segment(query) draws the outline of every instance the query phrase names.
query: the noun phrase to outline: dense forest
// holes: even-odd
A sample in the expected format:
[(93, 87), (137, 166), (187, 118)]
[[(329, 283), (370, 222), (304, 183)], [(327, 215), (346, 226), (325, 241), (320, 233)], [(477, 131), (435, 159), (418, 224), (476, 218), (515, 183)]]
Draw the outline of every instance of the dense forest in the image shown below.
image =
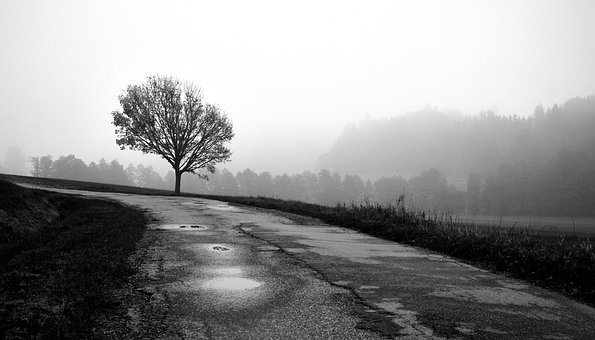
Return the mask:
[(533, 114), (525, 118), (517, 116), (498, 116), (491, 112), (483, 112), (475, 116), (463, 116), (455, 112), (441, 112), (430, 108), (388, 119), (368, 120), (347, 127), (328, 152), (319, 158), (321, 167), (342, 173), (373, 174), (415, 174), (435, 167), (449, 177), (464, 176), (474, 172), (484, 174), (495, 170), (503, 163), (532, 162), (544, 163), (562, 151), (583, 152), (595, 155), (595, 96), (586, 98), (575, 98), (560, 106), (556, 105), (547, 109), (538, 105)]
[(477, 116), (467, 117), (451, 112), (441, 112), (429, 109), (384, 120), (370, 120), (349, 126), (330, 149), (320, 160), (320, 165), (333, 171), (359, 174), (368, 178), (384, 174), (401, 174), (409, 176), (431, 169), (436, 169), (450, 179), (468, 178), (465, 211), (474, 214), (513, 215), (517, 214), (595, 216), (595, 96), (585, 98), (576, 98), (546, 109), (538, 105), (532, 115), (526, 118), (515, 116), (498, 116), (490, 112), (483, 112)]

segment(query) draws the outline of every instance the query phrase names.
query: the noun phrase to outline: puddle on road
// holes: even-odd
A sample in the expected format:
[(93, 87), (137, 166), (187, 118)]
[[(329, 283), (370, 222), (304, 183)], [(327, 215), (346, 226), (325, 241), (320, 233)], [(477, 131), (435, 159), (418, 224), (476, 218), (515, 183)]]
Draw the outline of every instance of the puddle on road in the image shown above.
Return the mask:
[(158, 225), (152, 228), (152, 229), (159, 230), (193, 230), (198, 231), (207, 230), (210, 228), (209, 227), (202, 225), (196, 224), (182, 223), (180, 224), (164, 224)]
[(204, 230), (208, 229), (207, 227), (200, 225), (187, 225), (189, 226), (184, 225), (180, 225), (179, 228), (187, 228), (200, 230)]
[(204, 286), (206, 288), (212, 289), (227, 290), (236, 291), (253, 289), (261, 286), (261, 283), (250, 279), (233, 277), (222, 277), (224, 278), (219, 278), (208, 281)]
[(234, 277), (234, 275), (239, 275), (243, 272), (240, 268), (236, 267), (221, 267), (214, 269), (214, 272), (223, 276), (207, 281), (203, 286), (204, 288), (221, 290), (232, 291), (237, 291), (248, 290), (260, 287), (262, 285), (260, 282), (250, 279), (239, 277)]
[(212, 204), (214, 205), (207, 205), (206, 207), (210, 209), (224, 211), (234, 211), (238, 209), (227, 204), (216, 204), (218, 205)]

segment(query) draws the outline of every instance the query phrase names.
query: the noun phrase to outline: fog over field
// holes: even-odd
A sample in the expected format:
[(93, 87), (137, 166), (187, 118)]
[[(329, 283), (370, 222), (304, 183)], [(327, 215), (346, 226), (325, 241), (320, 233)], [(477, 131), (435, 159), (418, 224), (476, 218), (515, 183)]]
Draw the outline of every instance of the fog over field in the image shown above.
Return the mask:
[[(595, 138), (591, 131), (595, 107), (595, 1), (303, 1), (290, 3), (274, 1), (229, 1), (207, 2), (171, 1), (4, 1), (0, 3), (0, 148), (0, 172), (29, 174), (29, 157), (74, 155), (86, 163), (117, 160), (125, 169), (129, 164), (151, 166), (164, 178), (171, 167), (157, 156), (118, 149), (110, 112), (121, 109), (118, 98), (130, 84), (139, 84), (151, 75), (167, 75), (202, 86), (206, 101), (218, 105), (233, 121), (235, 136), (230, 145), (233, 154), (230, 163), (219, 165), (234, 175), (246, 169), (278, 175), (329, 170), (343, 175), (356, 174), (372, 182), (382, 177), (403, 176), (406, 181), (434, 168), (462, 191), (478, 177), (482, 188), (506, 175), (497, 171), (506, 163), (514, 174), (522, 165), (544, 178), (560, 178), (541, 170), (574, 159), (594, 158)], [(575, 185), (584, 188), (587, 176)]]

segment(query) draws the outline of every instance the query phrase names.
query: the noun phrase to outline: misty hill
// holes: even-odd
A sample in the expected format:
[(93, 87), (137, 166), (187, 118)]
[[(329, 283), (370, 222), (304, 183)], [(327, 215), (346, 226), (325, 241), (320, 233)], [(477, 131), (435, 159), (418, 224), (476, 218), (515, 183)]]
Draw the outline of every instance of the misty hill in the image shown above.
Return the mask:
[(498, 116), (490, 112), (481, 112), (478, 116), (466, 117), (454, 112), (444, 112), (429, 108), (389, 119), (369, 120), (348, 126), (326, 154), (320, 157), (320, 166), (333, 171), (372, 176), (391, 174), (413, 175), (434, 167), (448, 177), (466, 177), (472, 173), (488, 174), (504, 163), (543, 163), (562, 151), (583, 152), (595, 157), (595, 95), (585, 98), (574, 98), (561, 105), (555, 105), (547, 110), (538, 105), (531, 117), (523, 118), (516, 116)]

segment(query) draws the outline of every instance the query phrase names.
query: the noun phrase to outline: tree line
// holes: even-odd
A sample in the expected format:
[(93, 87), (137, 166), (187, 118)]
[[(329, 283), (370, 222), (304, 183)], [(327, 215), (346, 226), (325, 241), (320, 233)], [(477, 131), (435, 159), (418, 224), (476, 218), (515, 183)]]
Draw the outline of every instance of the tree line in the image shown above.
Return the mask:
[(467, 191), (466, 211), (472, 214), (507, 215), (579, 216), (595, 216), (595, 157), (587, 152), (562, 150), (543, 163), (521, 161), (512, 163), (504, 163), (495, 170), (484, 175), (473, 173), (468, 176)]
[(371, 174), (385, 173), (404, 174), (415, 174), (435, 167), (448, 177), (466, 177), (471, 173), (486, 174), (496, 170), (503, 163), (531, 162), (544, 163), (563, 150), (585, 152), (591, 155), (595, 154), (595, 96), (585, 98), (574, 98), (561, 105), (554, 105), (548, 109), (538, 105), (532, 114), (522, 117), (516, 115), (502, 116), (486, 111), (474, 116), (463, 116), (455, 112), (445, 112), (430, 108), (388, 119), (368, 120), (348, 126), (326, 154), (320, 157), (321, 168), (344, 173)]
[(382, 177), (376, 180), (364, 180), (358, 175), (349, 174), (342, 176), (336, 172), (332, 173), (324, 168), (317, 173), (306, 171), (300, 174), (289, 175), (285, 174), (273, 176), (267, 172), (257, 174), (249, 168), (235, 175), (224, 169), (213, 174), (209, 181), (198, 182), (192, 180), (192, 190), (212, 194), (224, 195), (257, 196), (273, 197), (288, 200), (296, 200), (304, 202), (331, 206), (341, 203), (347, 204), (376, 203), (384, 205), (401, 203), (434, 211), (460, 211), (464, 209), (465, 195), (456, 189), (455, 185), (449, 185), (446, 179), (435, 169), (428, 170), (417, 176), (407, 179), (401, 176)]
[(582, 216), (595, 216), (595, 96), (585, 98), (575, 98), (549, 108), (538, 105), (532, 114), (524, 118), (516, 115), (499, 116), (490, 111), (471, 117), (464, 117), (454, 113), (442, 112), (429, 108), (422, 111), (385, 120), (369, 120), (348, 127), (326, 155), (319, 159), (322, 167), (360, 174), (391, 173), (414, 174), (429, 168), (436, 168), (449, 179), (467, 179), (466, 197), (463, 211), (473, 214), (508, 215)]
[[(348, 204), (377, 203), (383, 205), (402, 203), (408, 207), (438, 213), (443, 212), (477, 214), (504, 215), (593, 216), (595, 201), (595, 158), (583, 152), (562, 151), (543, 164), (525, 162), (505, 163), (488, 175), (470, 174), (467, 181), (467, 191), (458, 190), (438, 169), (430, 169), (408, 179), (401, 176), (384, 176), (374, 180), (365, 180), (356, 174), (343, 175), (324, 169), (317, 173), (306, 171), (300, 174), (274, 176), (267, 172), (257, 173), (249, 169), (234, 174), (226, 169), (216, 169), (214, 173), (183, 174), (184, 191), (189, 193), (240, 196), (261, 196), (333, 206), (339, 203)], [(39, 177), (61, 178), (169, 190), (175, 185), (175, 176), (172, 170), (163, 177), (150, 166), (129, 164), (125, 169), (117, 160), (86, 163), (72, 155), (62, 156), (55, 160), (51, 155), (30, 158), (32, 166), (31, 175)]]
[[(214, 173), (183, 174), (184, 192), (203, 194), (271, 197), (288, 200), (294, 200), (331, 206), (339, 203), (354, 204), (367, 203), (396, 204), (398, 200), (411, 206), (436, 211), (463, 211), (465, 202), (465, 195), (447, 182), (446, 178), (435, 168), (409, 179), (399, 176), (382, 177), (374, 181), (368, 180), (364, 181), (359, 175), (340, 175), (324, 169), (316, 173), (306, 171), (300, 174), (288, 175), (272, 175), (268, 172), (257, 173), (249, 169), (234, 174), (226, 169), (215, 169)], [(116, 160), (108, 161), (104, 159), (88, 164), (72, 155), (62, 156), (54, 160), (52, 155), (29, 158), (32, 166), (31, 175), (38, 177), (58, 178), (171, 190), (175, 183), (175, 175), (172, 170), (163, 177), (150, 166), (139, 164), (135, 166), (131, 164), (125, 168)]]

